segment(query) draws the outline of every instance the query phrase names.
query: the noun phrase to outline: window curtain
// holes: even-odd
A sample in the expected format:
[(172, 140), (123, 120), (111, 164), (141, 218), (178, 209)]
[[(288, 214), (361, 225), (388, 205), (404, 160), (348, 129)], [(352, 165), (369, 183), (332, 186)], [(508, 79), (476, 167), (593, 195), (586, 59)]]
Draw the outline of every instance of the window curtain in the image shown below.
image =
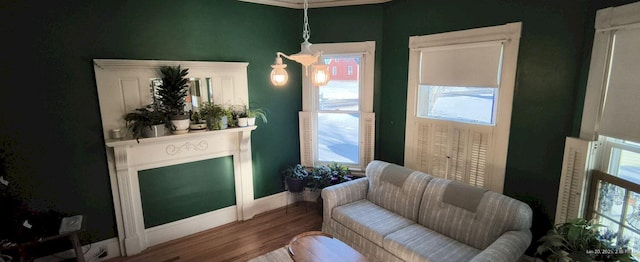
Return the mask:
[(428, 48), (421, 49), (420, 62), (420, 81), (420, 85), (443, 86), (470, 87), (490, 87), (494, 88), (499, 87), (500, 77), (500, 64), (502, 60), (502, 41), (475, 43), (459, 45), (452, 45)]
[(613, 46), (609, 66), (608, 82), (598, 129), (598, 134), (606, 136), (635, 141), (640, 141), (640, 118), (638, 115), (640, 108), (640, 28), (635, 28), (631, 29), (622, 29), (617, 31), (614, 35)]

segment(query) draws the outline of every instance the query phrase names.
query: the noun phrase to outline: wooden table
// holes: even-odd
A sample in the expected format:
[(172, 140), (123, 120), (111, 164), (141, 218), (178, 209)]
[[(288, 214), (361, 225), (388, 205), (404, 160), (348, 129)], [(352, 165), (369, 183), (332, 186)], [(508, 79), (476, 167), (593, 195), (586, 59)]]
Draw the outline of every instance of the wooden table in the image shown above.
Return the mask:
[(330, 235), (320, 231), (310, 231), (298, 235), (292, 238), (288, 245), (288, 251), (291, 258), (297, 262), (338, 262), (342, 261), (347, 262), (366, 262), (367, 260), (363, 255), (346, 244)]
[(81, 262), (85, 262), (84, 254), (82, 250), (78, 235), (83, 229), (76, 230), (42, 238), (35, 239), (18, 243), (14, 245), (6, 247), (0, 247), (0, 251), (10, 250), (14, 249), (18, 251), (19, 257), (19, 261), (22, 262), (33, 261), (33, 257), (29, 254), (28, 249), (32, 247), (38, 246), (44, 243), (49, 241), (63, 238), (67, 238), (70, 240), (76, 255), (76, 261)]

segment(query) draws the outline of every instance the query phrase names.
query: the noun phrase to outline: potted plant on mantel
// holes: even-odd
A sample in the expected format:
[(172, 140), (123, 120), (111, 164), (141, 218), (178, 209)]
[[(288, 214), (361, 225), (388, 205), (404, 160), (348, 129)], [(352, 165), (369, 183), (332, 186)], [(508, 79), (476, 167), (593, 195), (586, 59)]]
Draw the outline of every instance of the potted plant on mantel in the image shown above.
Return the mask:
[(248, 122), (247, 107), (246, 105), (235, 105), (231, 107), (232, 111), (233, 118), (236, 120), (236, 123), (238, 127), (244, 127), (248, 126)]
[(151, 104), (140, 108), (138, 108), (124, 116), (124, 120), (126, 121), (126, 125), (131, 131), (134, 138), (139, 142), (139, 138), (144, 137), (153, 137), (164, 136), (164, 127), (170, 127), (169, 122), (164, 111), (163, 111), (159, 105), (155, 104)]
[(257, 109), (248, 109), (246, 110), (247, 118), (247, 123), (250, 127), (251, 126), (255, 125), (256, 118), (258, 118), (263, 121), (262, 122), (266, 124), (267, 122), (266, 113), (263, 109), (259, 108), (255, 108)]
[(217, 130), (226, 129), (228, 126), (228, 121), (225, 110), (222, 106), (209, 102), (203, 102), (200, 107), (200, 113), (202, 117), (206, 120), (207, 126), (209, 130)]
[(160, 71), (162, 75), (162, 83), (158, 88), (159, 101), (166, 109), (172, 125), (171, 132), (177, 134), (188, 132), (190, 121), (189, 115), (185, 113), (185, 102), (188, 91), (188, 80), (185, 76), (189, 73), (187, 68), (183, 69), (179, 66), (161, 66)]

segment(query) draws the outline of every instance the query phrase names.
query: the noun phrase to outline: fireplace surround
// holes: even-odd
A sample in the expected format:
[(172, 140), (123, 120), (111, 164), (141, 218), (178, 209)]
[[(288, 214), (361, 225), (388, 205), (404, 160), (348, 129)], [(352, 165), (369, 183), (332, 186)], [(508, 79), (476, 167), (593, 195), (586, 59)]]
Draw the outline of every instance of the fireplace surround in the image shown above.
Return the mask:
[[(217, 104), (248, 104), (248, 89), (246, 72), (248, 63), (230, 62), (164, 61), (154, 60), (128, 60), (94, 59), (94, 64), (107, 156), (119, 241), (122, 255), (127, 256), (138, 254), (148, 247), (238, 220), (247, 220), (255, 215), (251, 150), (251, 133), (257, 126), (243, 127), (149, 138), (143, 138), (138, 141), (128, 136), (117, 139), (110, 139), (111, 130), (117, 129), (126, 130), (122, 116), (133, 109), (151, 103), (152, 95), (149, 82), (158, 77), (159, 66), (168, 65), (189, 68), (189, 73), (187, 77), (206, 80), (208, 98)], [(138, 173), (139, 171), (222, 157), (232, 156), (234, 173), (235, 205), (197, 215), (145, 229)], [(176, 174), (176, 178), (180, 179), (180, 174)]]

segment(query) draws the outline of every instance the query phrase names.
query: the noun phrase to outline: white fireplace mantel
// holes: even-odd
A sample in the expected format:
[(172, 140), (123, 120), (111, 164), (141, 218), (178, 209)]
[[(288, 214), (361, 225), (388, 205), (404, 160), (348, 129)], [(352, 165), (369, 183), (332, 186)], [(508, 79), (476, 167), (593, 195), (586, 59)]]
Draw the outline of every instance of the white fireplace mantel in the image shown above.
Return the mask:
[[(257, 126), (250, 127), (232, 128), (223, 130), (141, 139), (139, 143), (134, 139), (130, 140), (107, 140), (106, 145), (114, 150), (108, 150), (114, 162), (116, 173), (111, 179), (112, 189), (114, 193), (114, 203), (120, 203), (120, 207), (116, 209), (116, 216), (119, 220), (118, 225), (118, 234), (127, 256), (139, 253), (147, 247), (198, 232), (234, 221), (250, 219), (254, 216), (253, 205), (254, 200), (251, 158), (250, 134)], [(140, 190), (138, 179), (138, 171), (146, 169), (161, 167), (220, 157), (233, 156), (235, 182), (236, 206), (229, 207), (151, 228), (145, 229)]]
[[(109, 139), (112, 129), (127, 130), (123, 117), (126, 113), (151, 103), (152, 99), (149, 80), (159, 78), (159, 68), (164, 65), (174, 66), (179, 65), (190, 70), (187, 77), (201, 81), (201, 94), (207, 94), (205, 98), (216, 104), (237, 105), (247, 104), (248, 98), (247, 63), (233, 62), (135, 60), (94, 59), (94, 68), (98, 93), (115, 213), (121, 255), (128, 256), (136, 254), (151, 246), (238, 220), (246, 220), (252, 218), (256, 212), (254, 205), (253, 178), (251, 152), (251, 133), (257, 126), (233, 128), (223, 130), (199, 132), (140, 139)], [(138, 175), (138, 171), (222, 157), (232, 156), (234, 172), (236, 199), (236, 205), (197, 215), (150, 228), (145, 228)]]

